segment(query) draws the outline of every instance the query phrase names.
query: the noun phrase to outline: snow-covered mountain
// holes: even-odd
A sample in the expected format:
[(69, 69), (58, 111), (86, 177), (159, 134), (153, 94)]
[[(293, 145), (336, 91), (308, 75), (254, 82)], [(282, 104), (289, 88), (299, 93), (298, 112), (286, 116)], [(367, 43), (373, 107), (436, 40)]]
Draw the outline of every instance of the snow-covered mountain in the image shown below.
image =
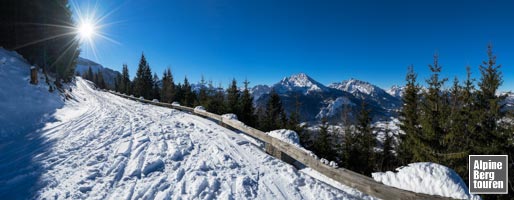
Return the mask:
[(270, 93), (271, 89), (272, 88), (267, 85), (256, 85), (250, 89), (250, 92), (252, 95), (255, 103), (262, 95)]
[[(301, 103), (300, 114), (302, 117), (302, 121), (317, 121), (324, 117), (334, 120), (340, 120), (341, 111), (347, 106), (353, 113), (358, 112), (362, 101), (366, 101), (369, 109), (371, 109), (373, 117), (377, 119), (388, 117), (393, 114), (387, 111), (392, 107), (396, 106), (397, 100), (389, 95), (381, 89), (370, 84), (357, 84), (360, 83), (366, 83), (361, 81), (352, 81), (347, 84), (349, 88), (355, 88), (355, 90), (344, 90), (334, 86), (329, 88), (303, 73), (299, 73), (285, 78), (270, 87), (261, 85), (257, 86), (252, 89), (254, 96), (255, 103), (258, 108), (264, 108), (269, 97), (269, 92), (273, 89), (280, 96), (286, 111), (289, 113), (295, 109), (295, 104), (297, 99)], [(362, 89), (362, 92), (356, 88)], [(367, 89), (368, 93), (365, 93)]]
[(101, 71), (108, 87), (113, 88), (114, 88), (114, 84), (116, 76), (119, 74), (121, 75), (121, 73), (119, 72), (103, 66), (102, 65), (90, 60), (85, 58), (79, 57), (77, 61), (77, 65), (75, 71), (82, 75), (82, 74), (87, 73), (87, 72), (90, 66), (91, 68), (93, 73), (98, 73), (96, 72)]
[(399, 98), (403, 97), (403, 95), (405, 88), (404, 86), (393, 85), (392, 87), (385, 91), (389, 94), (394, 97)]
[(384, 108), (389, 109), (398, 109), (401, 105), (401, 101), (397, 98), (392, 96), (383, 89), (368, 82), (363, 81), (351, 78), (353, 79), (343, 81), (340, 83), (331, 83), (328, 87), (344, 91), (350, 93), (356, 97), (361, 99), (367, 102), (371, 101), (375, 104), (377, 104)]
[(281, 81), (273, 85), (272, 87), (277, 93), (281, 93), (292, 92), (306, 94), (318, 92), (326, 92), (330, 90), (327, 87), (320, 83), (303, 73), (298, 73), (300, 74), (291, 75), (293, 76), (283, 78)]

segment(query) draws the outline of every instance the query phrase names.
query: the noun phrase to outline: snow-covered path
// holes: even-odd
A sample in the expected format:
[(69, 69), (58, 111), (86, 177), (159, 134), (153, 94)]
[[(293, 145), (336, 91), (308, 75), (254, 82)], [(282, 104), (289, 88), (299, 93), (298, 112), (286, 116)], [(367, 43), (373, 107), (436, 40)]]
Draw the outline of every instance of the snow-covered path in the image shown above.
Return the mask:
[(311, 178), (288, 165), (266, 154), (239, 134), (224, 128), (209, 120), (175, 110), (148, 105), (124, 99), (108, 93), (95, 90), (85, 81), (78, 78), (76, 86), (72, 86), (75, 101), (67, 101), (63, 108), (57, 110), (54, 116), (57, 120), (38, 131), (46, 141), (53, 141), (47, 147), (32, 158), (38, 165), (39, 174), (34, 194), (36, 198), (109, 199), (291, 199), (354, 199), (371, 198), (351, 188), (336, 189), (316, 179)]

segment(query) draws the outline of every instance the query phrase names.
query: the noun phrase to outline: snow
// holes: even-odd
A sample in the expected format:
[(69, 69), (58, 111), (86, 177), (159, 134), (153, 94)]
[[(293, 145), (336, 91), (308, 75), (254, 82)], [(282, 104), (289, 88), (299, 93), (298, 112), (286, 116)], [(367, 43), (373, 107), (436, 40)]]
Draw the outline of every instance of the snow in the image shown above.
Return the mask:
[(318, 114), (317, 113), (316, 118), (320, 119), (324, 117), (334, 116), (336, 115), (340, 115), (342, 109), (344, 105), (347, 105), (354, 106), (356, 105), (352, 102), (346, 97), (339, 97), (334, 100), (329, 100), (324, 103), (328, 105), (327, 106), (322, 108)]
[[(8, 137), (0, 140), (0, 197), (7, 199), (214, 199), (359, 199), (371, 197), (351, 188), (338, 189), (297, 170), (293, 167), (265, 153), (242, 135), (225, 128), (210, 120), (172, 109), (145, 104), (122, 98), (106, 92), (95, 90), (88, 81), (78, 78), (75, 83), (68, 85), (73, 91), (71, 100), (62, 101), (62, 97), (57, 93), (48, 93), (48, 88), (43, 85), (31, 86), (27, 79), (29, 66), (20, 59), (0, 67), (0, 85), (1, 109), (10, 112), (0, 112), (1, 128)], [(0, 51), (0, 59), (12, 60), (9, 52)], [(30, 128), (19, 127), (20, 124), (32, 124)], [(16, 91), (7, 86), (16, 85)]]
[(157, 99), (153, 99), (152, 102), (157, 103), (159, 103), (159, 100)]
[(23, 58), (15, 52), (9, 52), (0, 47), (0, 58), (3, 62), (0, 65), (0, 109), (2, 114), (0, 114), (0, 139), (8, 137), (18, 136), (25, 132), (37, 129), (41, 126), (43, 122), (52, 120), (50, 114), (58, 108), (62, 107), (64, 103), (62, 98), (58, 92), (50, 93), (49, 88), (44, 79), (44, 74), (38, 73), (39, 83), (36, 85), (27, 84), (30, 82), (30, 73), (31, 65), (27, 64)]
[(238, 121), (237, 115), (230, 113), (226, 114), (224, 114), (223, 113), (222, 118), (226, 120), (231, 120)]
[(320, 83), (303, 73), (299, 73), (301, 74), (296, 74), (289, 77), (283, 78), (280, 82), (273, 85), (273, 88), (279, 93), (283, 93), (289, 91), (300, 92), (304, 94), (307, 94), (312, 92), (321, 91), (327, 91), (328, 89), (327, 87)]
[(403, 95), (405, 88), (404, 86), (403, 86), (394, 85), (389, 89), (385, 91), (392, 96), (397, 98), (401, 98)]
[(372, 176), (376, 181), (384, 183), (384, 184), (402, 189), (415, 192), (454, 198), (459, 199), (479, 199), (479, 197), (474, 195), (469, 194), (467, 186), (459, 175), (451, 169), (445, 166), (434, 163), (424, 162), (419, 163), (413, 163), (395, 170), (399, 172), (393, 172), (389, 171), (384, 173), (382, 172), (373, 173)]
[(280, 130), (276, 130), (265, 133), (267, 134), (282, 141), (293, 145), (297, 147), (303, 148), (300, 144), (299, 136), (298, 135), (295, 131), (284, 129), (278, 129)]
[(381, 89), (367, 82), (358, 80), (351, 78), (353, 79), (343, 81), (340, 83), (334, 83), (328, 86), (328, 87), (348, 92), (354, 94), (358, 92), (368, 95), (372, 95), (376, 90), (381, 90)]
[(202, 106), (196, 106), (194, 109), (194, 111), (200, 111), (204, 112), (207, 110)]

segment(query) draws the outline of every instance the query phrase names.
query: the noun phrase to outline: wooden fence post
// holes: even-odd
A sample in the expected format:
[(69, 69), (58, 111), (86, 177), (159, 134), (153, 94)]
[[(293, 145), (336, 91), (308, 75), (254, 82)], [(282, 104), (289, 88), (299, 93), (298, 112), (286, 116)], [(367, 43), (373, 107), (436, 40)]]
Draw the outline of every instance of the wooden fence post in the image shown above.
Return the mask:
[(30, 69), (31, 74), (30, 77), (30, 84), (34, 84), (34, 85), (38, 84), (37, 69), (35, 66), (31, 66)]

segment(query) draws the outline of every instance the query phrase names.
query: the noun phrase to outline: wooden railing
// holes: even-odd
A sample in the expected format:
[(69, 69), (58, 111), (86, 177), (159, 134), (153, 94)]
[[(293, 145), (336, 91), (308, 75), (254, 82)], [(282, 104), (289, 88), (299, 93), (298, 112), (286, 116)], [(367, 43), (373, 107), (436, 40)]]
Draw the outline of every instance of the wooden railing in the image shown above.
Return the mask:
[(241, 122), (236, 121), (223, 118), (219, 115), (208, 112), (207, 111), (174, 104), (155, 102), (110, 91), (106, 91), (112, 94), (129, 99), (158, 106), (171, 108), (187, 112), (217, 121), (221, 124), (240, 131), (265, 143), (267, 152), (270, 148), (283, 153), (295, 160), (316, 171), (342, 184), (356, 189), (362, 192), (378, 198), (395, 200), (412, 199), (452, 199), (445, 197), (423, 194), (412, 192), (385, 185), (376, 181), (371, 178), (355, 172), (339, 167), (337, 168), (324, 164), (319, 160), (307, 152), (290, 144), (273, 137), (257, 129), (248, 126)]

